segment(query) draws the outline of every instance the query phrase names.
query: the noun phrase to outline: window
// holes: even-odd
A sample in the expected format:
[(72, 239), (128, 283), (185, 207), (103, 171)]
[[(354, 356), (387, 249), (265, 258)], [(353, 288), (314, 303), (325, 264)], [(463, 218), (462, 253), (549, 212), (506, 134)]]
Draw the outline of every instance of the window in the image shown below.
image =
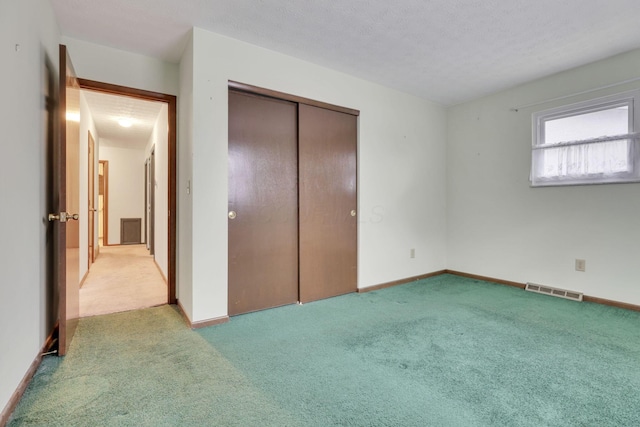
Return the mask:
[(640, 134), (635, 132), (640, 129), (640, 91), (633, 91), (539, 112), (533, 114), (533, 130), (531, 186), (547, 186), (635, 182), (640, 182)]

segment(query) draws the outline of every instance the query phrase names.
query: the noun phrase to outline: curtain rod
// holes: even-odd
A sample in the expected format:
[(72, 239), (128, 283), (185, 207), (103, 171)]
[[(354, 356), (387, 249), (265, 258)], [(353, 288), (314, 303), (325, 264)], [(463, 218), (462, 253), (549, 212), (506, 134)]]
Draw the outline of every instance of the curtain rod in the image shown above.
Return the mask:
[(545, 100), (532, 103), (510, 108), (510, 111), (517, 112), (522, 109), (544, 104), (551, 102), (565, 99), (606, 89), (634, 82), (640, 80), (640, 77), (636, 77), (634, 78), (618, 82), (579, 92)]

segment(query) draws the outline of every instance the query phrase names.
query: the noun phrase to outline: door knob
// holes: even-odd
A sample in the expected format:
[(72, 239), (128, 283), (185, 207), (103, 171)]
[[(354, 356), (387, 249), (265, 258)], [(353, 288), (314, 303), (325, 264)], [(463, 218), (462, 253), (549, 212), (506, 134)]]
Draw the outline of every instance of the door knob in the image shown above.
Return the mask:
[(230, 211), (228, 214), (229, 219), (235, 219), (237, 215), (235, 211)]
[(61, 222), (66, 222), (70, 220), (76, 220), (80, 219), (78, 214), (70, 214), (66, 212), (61, 212), (58, 214), (49, 214), (48, 216), (48, 220), (51, 221), (58, 220)]
[(356, 210), (351, 210), (350, 214), (352, 217), (356, 216)]

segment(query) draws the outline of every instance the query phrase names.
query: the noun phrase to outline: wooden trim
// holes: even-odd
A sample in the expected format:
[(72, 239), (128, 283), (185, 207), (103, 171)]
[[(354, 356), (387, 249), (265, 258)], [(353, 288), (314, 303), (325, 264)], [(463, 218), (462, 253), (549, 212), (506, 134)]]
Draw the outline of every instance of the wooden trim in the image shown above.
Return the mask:
[(181, 316), (185, 322), (190, 328), (191, 326), (191, 322), (187, 315), (186, 316), (186, 312), (183, 307), (180, 301), (178, 300), (176, 303), (178, 310)]
[(90, 269), (87, 269), (87, 270), (84, 275), (80, 282), (79, 287), (80, 289), (83, 286), (88, 276)]
[(104, 186), (103, 203), (103, 242), (104, 246), (109, 245), (108, 233), (109, 229), (109, 161), (104, 160), (106, 161), (102, 161), (103, 165)]
[[(635, 311), (640, 311), (640, 305), (636, 305), (592, 296), (583, 295), (583, 301), (620, 308), (623, 309)], [(515, 287), (523, 289), (526, 287), (526, 284), (498, 279), (490, 277), (476, 275), (450, 270), (445, 270), (446, 273), (474, 279), (486, 281), (501, 284)]]
[(636, 311), (640, 311), (640, 306), (632, 304), (601, 298), (591, 296), (583, 295), (583, 301), (588, 302), (615, 307), (628, 310)]
[[(443, 274), (449, 274), (472, 279), (485, 281), (498, 284), (524, 289), (526, 284), (518, 282), (510, 281), (484, 276), (446, 269), (423, 275), (408, 278), (363, 288), (358, 289), (358, 293), (363, 293), (407, 283), (418, 280)], [(640, 311), (640, 305), (631, 304), (587, 295), (583, 295), (583, 301), (634, 311)]]
[(166, 284), (168, 284), (168, 281), (161, 268), (154, 257), (153, 260), (153, 261), (159, 272), (161, 276), (165, 283)]
[(228, 85), (229, 88), (237, 91), (261, 95), (308, 105), (357, 116), (360, 114), (359, 110), (339, 106), (298, 96), (285, 93), (247, 84), (229, 80)]
[(96, 161), (95, 163), (96, 146), (95, 141), (91, 133), (91, 130), (88, 130), (88, 139), (87, 143), (88, 149), (88, 157), (87, 161), (88, 167), (88, 179), (87, 186), (88, 202), (92, 201), (93, 205), (89, 204), (87, 211), (87, 219), (93, 218), (93, 221), (87, 221), (88, 229), (88, 242), (92, 243), (91, 247), (88, 244), (88, 252), (87, 267), (89, 270), (95, 259), (96, 246), (95, 231), (95, 215), (97, 211), (95, 208), (95, 193)]
[(103, 184), (104, 188), (103, 197), (103, 217), (102, 215), (103, 223), (103, 246), (110, 246), (108, 239), (108, 191), (109, 186), (108, 181), (109, 172), (108, 174), (109, 164), (109, 160), (99, 160), (99, 164), (102, 164), (103, 168)]
[(168, 300), (169, 304), (176, 304), (177, 300), (176, 295), (177, 224), (177, 96), (139, 89), (79, 78), (78, 82), (81, 88), (116, 95), (134, 97), (140, 99), (167, 103), (168, 109), (168, 221)]
[(190, 325), (192, 329), (197, 329), (212, 326), (229, 322), (230, 319), (229, 316), (221, 316), (221, 317), (195, 322), (191, 322)]
[(143, 238), (146, 249), (150, 250), (148, 239), (148, 226), (149, 214), (148, 210), (149, 202), (148, 197), (149, 199), (149, 158), (146, 158), (144, 164), (145, 183), (144, 184), (144, 201), (143, 205), (144, 219), (144, 227)]
[(81, 89), (92, 90), (109, 94), (122, 95), (148, 100), (165, 102), (169, 103), (172, 99), (175, 100), (177, 96), (140, 89), (87, 79), (79, 78), (77, 79)]
[(55, 339), (54, 336), (57, 330), (57, 325), (56, 325), (29, 367), (23, 378), (0, 414), (0, 426), (5, 426), (8, 422), (11, 415), (17, 406), (24, 394), (28, 386), (38, 369), (41, 363), (43, 355), (46, 352), (52, 347)]
[(440, 270), (434, 272), (421, 275), (393, 281), (367, 287), (363, 288), (358, 288), (357, 293), (364, 293), (386, 288), (404, 284), (428, 278), (440, 275), (445, 274), (446, 270)]
[(156, 178), (155, 143), (151, 148), (149, 154), (149, 167), (150, 189), (148, 197), (148, 209), (144, 212), (148, 213), (149, 221), (149, 229), (148, 234), (149, 238), (148, 245), (149, 254), (155, 256), (155, 245), (156, 237), (155, 239), (156, 221), (155, 217), (156, 209), (156, 185), (155, 187)]
[(191, 329), (197, 329), (210, 326), (226, 323), (230, 320), (229, 316), (223, 316), (216, 318), (195, 322), (192, 322), (187, 315), (179, 300), (178, 300), (176, 304), (181, 315), (187, 324)]
[(491, 282), (504, 285), (515, 287), (523, 289), (526, 287), (526, 284), (522, 283), (504, 280), (485, 276), (478, 275), (452, 270), (444, 270), (444, 274), (450, 274), (468, 278), (473, 279)]
[(169, 216), (168, 221), (168, 267), (168, 302), (174, 305), (177, 301), (176, 293), (177, 253), (177, 98), (173, 95), (168, 102), (168, 152), (169, 156), (168, 163), (168, 177), (169, 181), (168, 186), (168, 212)]

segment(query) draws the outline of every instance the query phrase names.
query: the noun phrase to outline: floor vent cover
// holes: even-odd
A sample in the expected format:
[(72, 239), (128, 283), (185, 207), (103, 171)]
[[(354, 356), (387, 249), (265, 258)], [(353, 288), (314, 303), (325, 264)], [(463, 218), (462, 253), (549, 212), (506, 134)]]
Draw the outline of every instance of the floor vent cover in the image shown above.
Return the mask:
[(583, 295), (582, 293), (545, 286), (532, 283), (527, 283), (525, 289), (527, 291), (529, 291), (559, 297), (577, 301), (583, 301)]

